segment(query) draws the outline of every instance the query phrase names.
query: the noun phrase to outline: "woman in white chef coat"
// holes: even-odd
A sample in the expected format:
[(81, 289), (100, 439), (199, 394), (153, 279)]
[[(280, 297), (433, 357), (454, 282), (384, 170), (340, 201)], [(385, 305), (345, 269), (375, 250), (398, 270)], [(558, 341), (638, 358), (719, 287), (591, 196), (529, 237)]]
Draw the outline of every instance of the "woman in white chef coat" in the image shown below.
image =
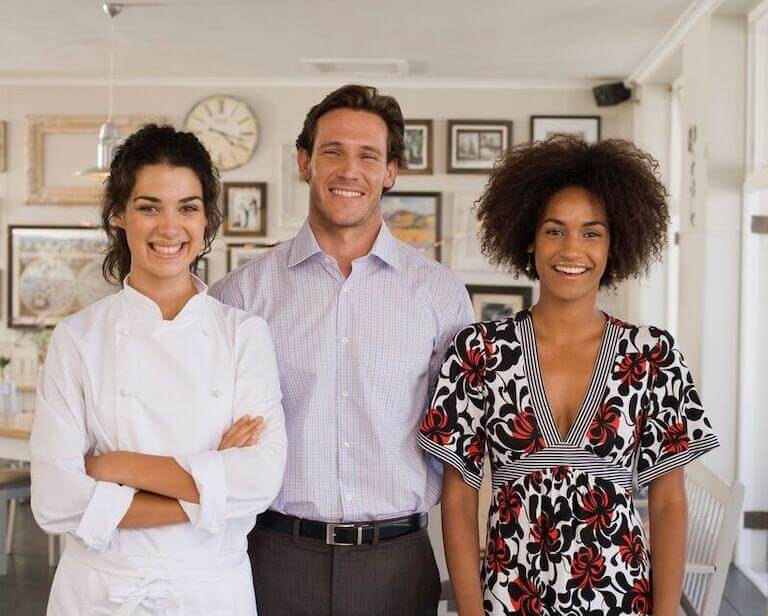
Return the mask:
[(209, 298), (206, 285), (189, 273), (198, 258), (208, 251), (220, 222), (218, 178), (207, 152), (192, 134), (150, 124), (127, 139), (116, 153), (104, 191), (102, 221), (110, 242), (104, 265), (105, 278), (123, 282), (123, 289), (62, 320), (55, 330), (39, 381), (32, 441), (32, 507), (36, 520), (46, 532), (70, 536), (54, 579), (48, 606), (48, 615), (255, 615), (256, 611), (246, 539), (258, 513), (266, 509), (280, 489), (285, 461), (286, 439), (275, 355), (266, 322)]

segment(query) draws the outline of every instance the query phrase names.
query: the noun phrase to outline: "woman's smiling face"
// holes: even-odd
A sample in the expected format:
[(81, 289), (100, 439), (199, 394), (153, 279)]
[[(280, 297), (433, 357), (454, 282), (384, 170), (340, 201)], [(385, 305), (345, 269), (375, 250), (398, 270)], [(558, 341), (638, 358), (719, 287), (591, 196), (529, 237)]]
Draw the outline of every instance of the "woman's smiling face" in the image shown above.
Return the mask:
[(610, 246), (610, 232), (604, 206), (586, 189), (574, 186), (562, 189), (550, 198), (536, 232), (534, 243), (535, 265), (541, 283), (542, 293), (548, 293), (561, 300), (571, 301), (581, 299), (591, 294), (596, 295), (607, 264)]

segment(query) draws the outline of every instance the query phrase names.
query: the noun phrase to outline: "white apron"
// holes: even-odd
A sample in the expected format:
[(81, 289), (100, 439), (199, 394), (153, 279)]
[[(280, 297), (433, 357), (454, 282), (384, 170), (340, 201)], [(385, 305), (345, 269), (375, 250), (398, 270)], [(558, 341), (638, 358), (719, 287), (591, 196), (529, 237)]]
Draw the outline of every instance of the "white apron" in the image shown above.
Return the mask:
[[(129, 286), (65, 320), (55, 330), (45, 367), (41, 373), (32, 441), (33, 511), (38, 522), (47, 532), (72, 534), (55, 577), (48, 609), (50, 615), (98, 614), (133, 615), (224, 614), (251, 616), (256, 613), (246, 539), (256, 515), (267, 507), (280, 489), (285, 458), (285, 436), (275, 358), (266, 323), (212, 299), (198, 280), (199, 291), (173, 321), (164, 321), (156, 304)], [(130, 505), (135, 489), (107, 482), (97, 482), (83, 473), (83, 455), (118, 450), (173, 456), (194, 478), (200, 494), (200, 504), (181, 503), (191, 523), (120, 531), (118, 525)], [(265, 430), (257, 446), (216, 452), (222, 434), (243, 414), (265, 416)]]

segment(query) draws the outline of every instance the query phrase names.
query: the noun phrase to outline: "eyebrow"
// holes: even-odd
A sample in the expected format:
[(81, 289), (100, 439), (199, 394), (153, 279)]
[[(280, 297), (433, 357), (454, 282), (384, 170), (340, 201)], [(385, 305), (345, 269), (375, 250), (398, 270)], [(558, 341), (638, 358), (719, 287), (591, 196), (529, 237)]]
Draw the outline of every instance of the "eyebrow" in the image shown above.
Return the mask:
[[(607, 228), (607, 225), (601, 221), (597, 220), (589, 221), (582, 224), (582, 227), (587, 227), (602, 226)], [(567, 226), (567, 224), (559, 219), (551, 218), (547, 218), (541, 222), (543, 224), (549, 222), (556, 224), (562, 225), (563, 226)]]
[[(144, 195), (138, 195), (133, 199), (133, 203), (139, 200), (143, 200), (148, 201), (154, 203), (161, 203), (162, 200), (156, 197)], [(179, 200), (179, 203), (186, 203), (197, 200), (203, 201), (202, 197), (198, 196), (189, 196), (183, 198)]]
[[(324, 142), (318, 145), (319, 150), (320, 149), (328, 147), (340, 147), (344, 145), (338, 141), (331, 141), (329, 142)], [(380, 149), (374, 146), (362, 145), (359, 149), (366, 151), (370, 151), (375, 153), (381, 155), (382, 153)]]

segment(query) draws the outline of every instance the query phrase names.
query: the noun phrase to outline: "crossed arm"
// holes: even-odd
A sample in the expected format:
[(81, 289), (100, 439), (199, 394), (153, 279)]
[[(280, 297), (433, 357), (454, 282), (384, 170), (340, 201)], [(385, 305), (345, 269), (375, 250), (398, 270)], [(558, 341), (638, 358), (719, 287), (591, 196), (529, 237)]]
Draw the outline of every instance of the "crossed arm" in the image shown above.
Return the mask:
[[(180, 500), (199, 504), (200, 496), (193, 477), (172, 457), (150, 455), (127, 451), (116, 451), (97, 456), (85, 456), (85, 470), (87, 475), (98, 481), (105, 481), (132, 487), (140, 491), (134, 497), (128, 510), (118, 526), (124, 529), (131, 529), (185, 523), (190, 521), (179, 503)], [(224, 434), (218, 447), (219, 451), (235, 447), (247, 447), (256, 443), (263, 428), (263, 418), (243, 416)]]

